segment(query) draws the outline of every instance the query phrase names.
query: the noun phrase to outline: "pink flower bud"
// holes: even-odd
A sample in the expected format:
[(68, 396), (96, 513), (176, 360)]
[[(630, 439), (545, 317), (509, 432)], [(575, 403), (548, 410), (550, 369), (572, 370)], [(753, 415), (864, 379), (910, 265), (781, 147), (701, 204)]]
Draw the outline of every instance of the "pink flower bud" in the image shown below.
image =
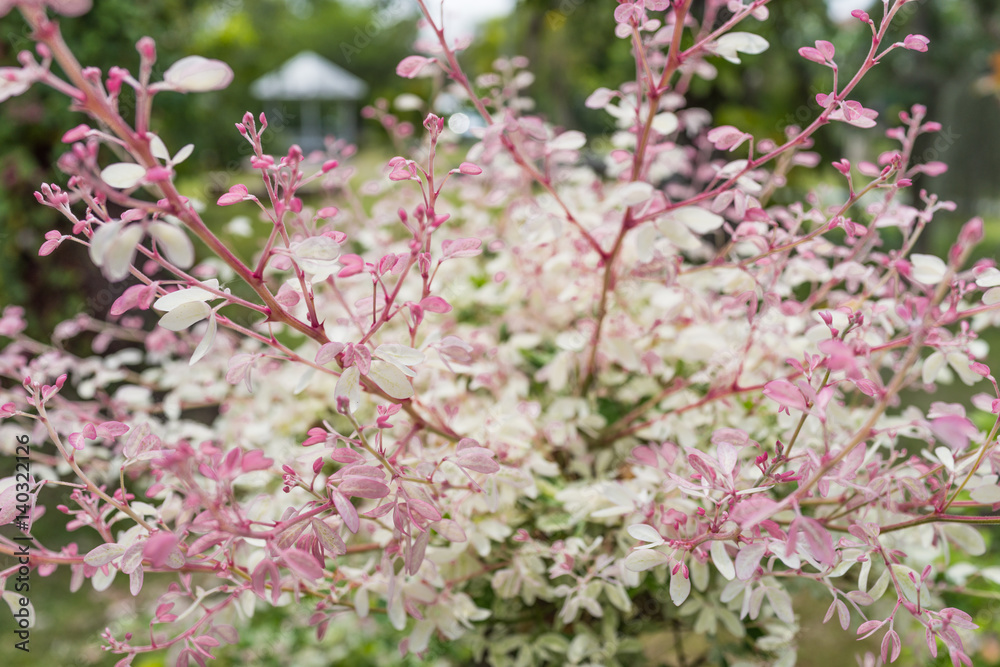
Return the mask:
[(984, 237), (984, 224), (982, 218), (976, 217), (971, 219), (963, 226), (959, 235), (959, 242), (964, 245), (973, 245), (982, 241)]
[(155, 41), (150, 37), (144, 36), (137, 42), (136, 47), (142, 59), (149, 62), (150, 64), (156, 60), (156, 50)]
[(84, 124), (80, 124), (65, 133), (62, 138), (62, 143), (71, 143), (81, 141), (86, 137), (87, 133), (91, 131), (90, 127)]

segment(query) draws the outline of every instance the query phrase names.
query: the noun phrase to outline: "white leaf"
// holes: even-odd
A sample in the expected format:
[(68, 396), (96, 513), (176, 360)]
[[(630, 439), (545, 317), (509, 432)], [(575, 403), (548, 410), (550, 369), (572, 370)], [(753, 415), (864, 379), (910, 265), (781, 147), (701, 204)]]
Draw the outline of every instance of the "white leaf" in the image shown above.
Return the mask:
[(645, 549), (632, 552), (625, 559), (625, 568), (634, 572), (639, 572), (647, 570), (667, 562), (670, 558), (661, 552), (650, 549)]
[(186, 144), (174, 155), (171, 161), (175, 165), (180, 163), (187, 159), (192, 153), (194, 148), (194, 144)]
[(708, 563), (699, 561), (696, 557), (688, 561), (689, 576), (693, 586), (696, 590), (704, 592), (708, 589), (710, 573)]
[(633, 524), (627, 528), (628, 534), (636, 540), (653, 544), (661, 544), (665, 541), (656, 529), (646, 524)]
[(976, 280), (976, 285), (982, 288), (990, 288), (1000, 286), (1000, 269), (992, 267), (980, 273)]
[(146, 173), (146, 169), (139, 165), (134, 163), (114, 163), (104, 168), (101, 173), (101, 177), (103, 181), (112, 187), (122, 189), (130, 188), (138, 184), (144, 177)]
[(947, 266), (943, 260), (937, 256), (920, 254), (914, 254), (910, 256), (912, 267), (911, 276), (914, 280), (923, 284), (932, 285), (941, 282), (947, 273)]
[(982, 301), (984, 305), (993, 305), (1000, 302), (1000, 287), (993, 287), (983, 294)]
[(189, 237), (183, 230), (172, 224), (160, 221), (148, 224), (147, 231), (156, 240), (160, 249), (168, 260), (179, 268), (185, 269), (190, 267), (194, 261), (194, 247)]
[(170, 158), (169, 152), (161, 138), (154, 134), (150, 140), (150, 150), (153, 156), (161, 160), (168, 161)]
[(620, 584), (613, 584), (608, 582), (604, 582), (604, 592), (610, 603), (615, 607), (626, 614), (630, 612), (632, 608), (632, 603), (630, 598), (624, 587)]
[(181, 331), (209, 316), (212, 311), (211, 307), (207, 304), (201, 301), (195, 301), (182, 304), (172, 309), (160, 319), (159, 325), (164, 328), (173, 331)]
[(321, 235), (308, 238), (291, 244), (289, 249), (298, 266), (305, 272), (309, 274), (317, 281), (323, 280), (340, 270), (340, 265), (336, 261), (340, 254), (340, 245), (330, 237)]
[(604, 87), (599, 87), (589, 95), (585, 102), (585, 107), (592, 109), (599, 109), (607, 105), (616, 96), (616, 92)]
[(233, 71), (229, 66), (219, 60), (212, 60), (199, 56), (189, 56), (176, 61), (164, 74), (163, 79), (170, 89), (180, 92), (203, 92), (225, 88), (233, 80)]
[(652, 128), (661, 135), (670, 135), (678, 128), (679, 122), (676, 115), (670, 112), (664, 112), (656, 115), (653, 119)]
[(949, 472), (954, 472), (955, 466), (955, 461), (951, 451), (948, 447), (937, 447), (934, 451), (934, 453), (938, 459)]
[(939, 351), (935, 351), (925, 360), (922, 369), (922, 381), (926, 384), (934, 382), (938, 376), (946, 361), (944, 354)]
[(567, 150), (578, 150), (586, 144), (586, 135), (579, 131), (572, 130), (563, 133), (556, 137), (548, 143), (548, 151)]
[(338, 381), (335, 388), (335, 397), (346, 396), (349, 402), (349, 411), (352, 413), (356, 412), (360, 403), (361, 388), (360, 387), (360, 371), (357, 366), (351, 366), (344, 371)]
[(384, 361), (373, 361), (368, 375), (386, 394), (393, 398), (401, 400), (409, 398), (414, 395), (413, 388), (406, 376), (399, 368), (392, 364)]
[(970, 492), (971, 498), (977, 502), (987, 504), (995, 504), (1000, 503), (1000, 486), (995, 483), (991, 483), (977, 487)]
[(90, 551), (84, 558), (85, 563), (94, 567), (101, 567), (109, 563), (126, 552), (126, 548), (116, 543), (107, 543), (99, 546)]
[(130, 573), (130, 592), (133, 596), (137, 596), (141, 590), (143, 583), (144, 575), (142, 567), (138, 567)]
[(35, 612), (33, 606), (29, 600), (26, 606), (21, 606), (21, 600), (26, 598), (22, 593), (11, 590), (4, 590), (1, 596), (10, 608), (12, 613), (22, 613), (21, 610), (26, 608), (27, 614), (26, 620), (24, 619), (27, 624), (24, 628), (31, 628), (35, 627)]
[(311, 382), (316, 372), (316, 368), (309, 367), (302, 373), (293, 390), (293, 395), (297, 395), (303, 392)]
[(90, 241), (89, 255), (94, 264), (98, 266), (103, 265), (105, 256), (112, 242), (117, 238), (124, 223), (120, 221), (114, 221), (100, 226), (94, 233)]
[(686, 600), (690, 593), (691, 589), (691, 583), (690, 578), (684, 576), (682, 571), (678, 571), (677, 573), (671, 574), (669, 588), (670, 598), (675, 605), (680, 606)]
[(708, 210), (697, 206), (687, 206), (675, 210), (669, 213), (667, 218), (674, 221), (679, 222), (692, 231), (698, 234), (704, 234), (717, 229), (723, 225), (724, 221), (723, 217)]
[[(919, 576), (913, 569), (901, 564), (892, 564), (891, 567), (893, 576), (898, 584), (900, 591), (906, 599), (913, 603), (917, 603), (917, 588), (915, 583), (910, 579), (909, 575), (914, 575), (919, 582)], [(873, 595), (873, 599), (879, 599)]]
[(731, 581), (736, 577), (736, 571), (732, 560), (729, 555), (724, 541), (716, 540), (711, 543), (710, 552), (713, 562), (720, 573), (724, 578)]
[(120, 568), (125, 574), (130, 574), (141, 566), (143, 558), (143, 552), (146, 542), (144, 539), (133, 544), (124, 552), (120, 564)]
[(91, 579), (92, 585), (95, 591), (102, 592), (111, 586), (117, 574), (118, 570), (114, 568), (108, 568), (108, 572), (106, 575), (103, 570), (98, 570)]
[(617, 194), (620, 199), (625, 206), (632, 206), (648, 200), (653, 195), (654, 189), (652, 185), (643, 181), (631, 182), (620, 187)]
[(386, 361), (395, 366), (402, 372), (411, 377), (415, 376), (415, 372), (408, 367), (424, 362), (424, 354), (420, 351), (410, 347), (398, 344), (381, 344), (372, 355)]
[(985, 541), (981, 533), (975, 528), (969, 525), (958, 523), (947, 523), (942, 526), (942, 531), (947, 537), (951, 541), (960, 548), (965, 555), (976, 556), (983, 555), (986, 551), (986, 546)]
[(766, 595), (776, 616), (785, 623), (793, 624), (795, 620), (791, 599), (787, 592), (781, 589), (772, 587), (766, 588)]
[[(193, 287), (174, 291), (158, 299), (153, 304), (153, 309), (164, 311), (170, 311), (183, 304), (193, 302), (205, 302), (219, 297), (213, 293), (199, 287)], [(203, 282), (204, 285), (212, 289), (219, 289), (219, 284), (217, 279), (211, 279)]]
[(947, 354), (946, 358), (950, 366), (960, 378), (964, 384), (971, 386), (985, 378), (971, 369), (970, 362), (967, 355), (956, 351)]
[(889, 569), (887, 569), (882, 571), (882, 573), (872, 588), (867, 591), (870, 596), (875, 600), (879, 600), (886, 592), (890, 579)]
[(104, 254), (102, 268), (109, 280), (118, 281), (129, 275), (129, 269), (135, 257), (137, 246), (143, 235), (144, 231), (141, 225), (135, 224), (126, 226), (111, 242)]
[(682, 250), (696, 250), (701, 247), (701, 242), (687, 227), (682, 224), (677, 224), (677, 221), (670, 217), (666, 217), (659, 220), (657, 225), (662, 234), (673, 244)]
[(732, 32), (722, 36), (716, 41), (715, 52), (728, 61), (737, 64), (741, 62), (737, 54), (742, 53), (753, 55), (764, 52), (769, 46), (767, 40), (756, 34), (744, 32)]
[(657, 236), (656, 229), (651, 225), (642, 225), (635, 233), (632, 238), (633, 246), (634, 244), (637, 259), (642, 263), (649, 262), (654, 257), (654, 246)]
[(202, 339), (196, 348), (188, 364), (193, 365), (198, 361), (204, 357), (211, 348), (214, 342), (217, 332), (217, 321), (216, 314), (214, 311), (210, 314), (206, 331)]
[(766, 550), (766, 545), (762, 542), (757, 542), (744, 546), (738, 553), (735, 562), (735, 572), (738, 579), (742, 581), (747, 581), (753, 577), (760, 562)]

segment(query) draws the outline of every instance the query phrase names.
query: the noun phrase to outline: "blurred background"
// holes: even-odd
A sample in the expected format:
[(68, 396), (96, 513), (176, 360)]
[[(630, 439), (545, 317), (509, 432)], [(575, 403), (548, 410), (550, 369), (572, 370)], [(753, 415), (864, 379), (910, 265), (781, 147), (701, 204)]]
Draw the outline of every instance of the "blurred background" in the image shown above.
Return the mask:
[[(220, 229), (229, 217), (212, 202), (233, 183), (254, 181), (246, 164), (248, 146), (233, 127), (246, 111), (266, 111), (273, 127), (265, 148), (280, 154), (294, 141), (316, 149), (328, 133), (358, 144), (355, 162), (374, 174), (397, 151), (382, 125), (361, 112), (381, 98), (394, 115), (419, 127), (420, 115), (405, 103), (407, 93), (426, 97), (433, 84), (430, 79), (402, 80), (394, 69), (420, 36), (415, 0), (157, 0), (94, 0), (94, 9), (82, 18), (61, 20), (62, 29), (81, 62), (106, 70), (112, 65), (137, 68), (136, 40), (147, 34), (156, 38), (160, 72), (182, 56), (196, 54), (229, 62), (237, 76), (227, 91), (195, 95), (157, 95), (153, 126), (172, 151), (194, 142), (195, 155), (177, 169), (182, 191), (208, 202), (207, 221)], [(995, 257), (1000, 246), (1000, 4), (993, 0), (914, 0), (902, 11), (891, 38), (917, 32), (930, 38), (929, 53), (895, 52), (863, 81), (854, 97), (880, 112), (880, 128), (894, 125), (899, 111), (921, 102), (945, 129), (918, 145), (917, 160), (947, 162), (950, 171), (933, 179), (923, 175), (909, 197), (923, 187), (957, 203), (956, 212), (939, 214), (923, 238), (921, 251), (944, 255), (962, 223), (976, 214), (987, 220), (987, 238), (978, 255)], [(65, 98), (38, 86), (0, 105), (0, 304), (29, 304), (30, 334), (45, 337), (57, 323), (81, 311), (99, 317), (108, 306), (87, 298), (107, 285), (78, 246), (67, 244), (42, 261), (36, 256), (45, 232), (66, 225), (31, 195), (41, 182), (66, 183), (55, 167), (64, 131), (85, 120), (68, 110)], [(540, 113), (560, 127), (602, 135), (608, 128), (606, 116), (584, 108), (583, 101), (598, 85), (613, 87), (635, 75), (628, 43), (613, 36), (614, 0), (448, 0), (443, 11), (452, 37), (475, 31), (477, 38), (461, 59), (471, 75), (488, 71), (499, 55), (526, 55), (537, 79), (529, 89)], [(829, 89), (829, 70), (795, 56), (795, 50), (822, 38), (834, 42), (844, 71), (860, 63), (869, 43), (869, 30), (848, 15), (855, 7), (880, 12), (867, 0), (783, 0), (771, 4), (771, 21), (745, 25), (770, 41), (771, 49), (736, 66), (715, 59), (720, 75), (712, 82), (697, 80), (688, 103), (713, 111), (716, 125), (733, 124), (758, 136), (780, 139), (787, 124), (806, 124), (816, 115), (815, 94)], [(122, 618), (135, 620), (136, 605), (125, 591), (117, 602), (85, 590), (69, 596), (67, 576), (60, 572), (39, 583), (37, 646), (31, 663), (58, 665), (114, 664), (96, 648), (103, 617), (79, 613), (91, 606), (121, 610)], [(839, 182), (829, 161), (871, 159), (894, 145), (877, 132), (860, 132), (837, 122), (819, 132), (816, 148), (825, 158), (819, 169), (793, 174), (797, 192)], [(847, 634), (820, 624), (822, 608), (817, 617), (804, 619), (804, 645), (823, 649), (803, 652), (800, 665), (851, 665), (855, 643)], [(256, 656), (249, 665), (336, 664), (328, 654), (291, 659), (293, 647), (309, 645), (309, 629), (268, 626), (264, 617), (254, 631), (273, 634), (274, 655)], [(16, 13), (0, 18), (0, 66), (16, 66), (16, 53), (32, 46), (24, 23)], [(339, 639), (357, 665), (378, 663), (372, 648), (356, 635)], [(6, 640), (0, 644), (0, 664), (21, 664)], [(43, 537), (53, 548), (69, 538), (54, 529)], [(1000, 619), (1000, 600), (984, 600), (981, 607)], [(991, 654), (1000, 665), (1000, 645), (992, 638)], [(665, 653), (658, 662), (650, 655), (648, 664), (671, 664)]]

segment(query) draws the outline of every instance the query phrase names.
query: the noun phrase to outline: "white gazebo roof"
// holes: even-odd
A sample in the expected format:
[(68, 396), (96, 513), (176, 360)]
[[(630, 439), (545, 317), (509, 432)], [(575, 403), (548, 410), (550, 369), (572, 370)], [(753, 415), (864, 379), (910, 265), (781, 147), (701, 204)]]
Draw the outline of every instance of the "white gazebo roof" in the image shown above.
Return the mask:
[(326, 59), (311, 51), (304, 51), (287, 61), (277, 70), (262, 76), (251, 84), (251, 92), (257, 99), (298, 100), (335, 100), (339, 99), (358, 100), (366, 94), (367, 88), (365, 82)]

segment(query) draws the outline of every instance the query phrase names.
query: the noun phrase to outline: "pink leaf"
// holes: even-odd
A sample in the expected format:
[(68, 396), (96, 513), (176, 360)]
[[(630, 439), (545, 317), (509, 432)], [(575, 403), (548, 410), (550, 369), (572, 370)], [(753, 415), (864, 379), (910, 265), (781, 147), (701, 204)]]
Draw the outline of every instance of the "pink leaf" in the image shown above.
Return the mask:
[(930, 423), (930, 428), (936, 439), (944, 443), (955, 452), (959, 452), (967, 448), (971, 438), (979, 436), (979, 430), (967, 417), (948, 415), (933, 419)]
[(465, 542), (467, 538), (460, 525), (456, 521), (449, 519), (442, 519), (430, 525), (437, 533), (450, 542), (457, 543)]
[(398, 76), (411, 79), (417, 77), (421, 72), (425, 66), (435, 61), (419, 55), (412, 55), (403, 59), (397, 66), (396, 71)]
[(232, 186), (227, 194), (222, 195), (216, 203), (220, 206), (226, 206), (238, 203), (244, 201), (248, 196), (248, 190), (246, 186), (241, 184), (237, 184)]
[(150, 560), (153, 567), (163, 567), (179, 542), (174, 534), (164, 531), (155, 534), (148, 539), (143, 549), (143, 555)]
[(334, 342), (323, 344), (317, 352), (315, 359), (315, 363), (322, 365), (329, 363), (334, 360), (336, 356), (340, 354), (345, 348), (344, 343)]
[(347, 477), (338, 486), (339, 491), (346, 496), (360, 497), (373, 499), (382, 498), (388, 495), (390, 491), (388, 486), (382, 482), (368, 477)]
[(242, 458), (241, 463), (241, 468), (244, 473), (248, 473), (257, 470), (267, 470), (273, 465), (274, 461), (266, 457), (262, 451), (258, 450), (254, 450), (246, 453)]
[(420, 308), (429, 312), (440, 313), (449, 313), (452, 309), (451, 305), (443, 298), (439, 296), (431, 296), (421, 300), (419, 304)]
[(880, 621), (876, 620), (871, 620), (865, 622), (860, 625), (857, 631), (857, 635), (864, 635), (861, 639), (867, 638), (885, 624), (885, 620)]
[(455, 459), (456, 463), (467, 469), (486, 474), (493, 474), (500, 470), (500, 466), (493, 458), (493, 452), (485, 448), (477, 447), (476, 448), (464, 450), (457, 455)]
[(318, 519), (312, 519), (311, 524), (313, 531), (323, 548), (332, 556), (338, 556), (346, 553), (346, 546), (339, 533), (324, 522)]
[(91, 128), (83, 123), (68, 131), (64, 134), (61, 141), (64, 143), (71, 143), (83, 140), (91, 130)]
[(442, 518), (440, 512), (429, 502), (415, 498), (411, 498), (406, 501), (406, 506), (409, 514), (418, 524), (422, 526), (428, 523), (437, 521)]
[(801, 47), (798, 52), (800, 56), (808, 60), (821, 64), (826, 64), (826, 59), (820, 51), (812, 47)]
[(763, 390), (764, 395), (778, 403), (779, 405), (788, 410), (793, 409), (801, 411), (807, 410), (805, 400), (798, 388), (786, 380), (780, 380), (774, 380), (766, 384)]
[(360, 454), (348, 447), (337, 447), (331, 450), (331, 459), (339, 463), (348, 464), (359, 463), (364, 461), (364, 457)]
[(61, 243), (61, 239), (51, 239), (44, 242), (40, 247), (38, 253), (39, 256), (47, 256), (51, 254), (54, 250), (58, 248)]
[(752, 139), (751, 135), (740, 130), (732, 126), (719, 126), (711, 130), (707, 134), (707, 139), (719, 150), (734, 150), (748, 139)]
[(456, 240), (445, 240), (442, 244), (442, 259), (470, 257), (476, 256), (482, 253), (481, 247), (482, 243), (481, 239), (475, 238), (465, 238)]
[(139, 304), (140, 295), (146, 289), (146, 285), (142, 284), (129, 286), (114, 302), (110, 310), (110, 314), (114, 316), (121, 315)]
[(798, 517), (792, 523), (798, 527), (805, 539), (814, 558), (822, 565), (829, 567), (833, 565), (836, 558), (831, 535), (818, 521), (809, 517)]
[(484, 171), (480, 167), (475, 164), (468, 162), (462, 162), (459, 168), (459, 172), (466, 175), (480, 175)]
[(929, 39), (921, 34), (910, 34), (904, 39), (903, 44), (904, 48), (920, 52), (924, 52), (928, 51)]
[(294, 547), (283, 552), (282, 556), (286, 564), (293, 572), (299, 576), (312, 581), (319, 579), (323, 577), (324, 569), (311, 554)]

